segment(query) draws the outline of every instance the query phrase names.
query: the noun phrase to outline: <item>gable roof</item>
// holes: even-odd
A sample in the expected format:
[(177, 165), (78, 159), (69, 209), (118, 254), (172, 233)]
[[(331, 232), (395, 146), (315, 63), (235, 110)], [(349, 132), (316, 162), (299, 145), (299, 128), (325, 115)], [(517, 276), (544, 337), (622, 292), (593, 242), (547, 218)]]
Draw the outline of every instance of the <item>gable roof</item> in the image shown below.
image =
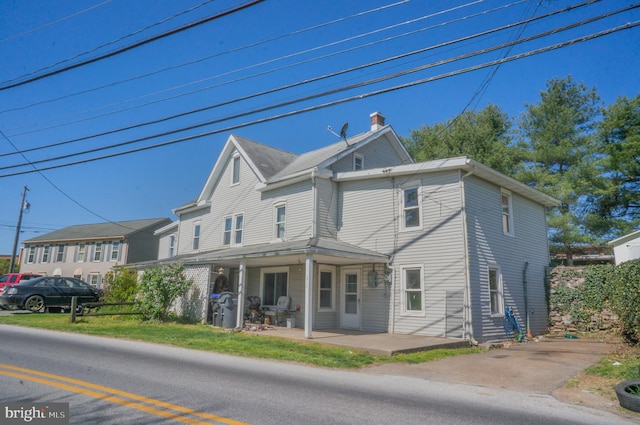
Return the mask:
[(162, 226), (171, 223), (170, 218), (156, 218), (154, 219), (148, 219), (113, 222), (70, 226), (24, 241), (23, 244), (29, 244), (49, 242), (57, 242), (107, 238), (125, 238), (131, 235), (153, 226)]
[(640, 237), (640, 230), (638, 230), (623, 236), (615, 239), (607, 243), (614, 246), (618, 246), (635, 239)]

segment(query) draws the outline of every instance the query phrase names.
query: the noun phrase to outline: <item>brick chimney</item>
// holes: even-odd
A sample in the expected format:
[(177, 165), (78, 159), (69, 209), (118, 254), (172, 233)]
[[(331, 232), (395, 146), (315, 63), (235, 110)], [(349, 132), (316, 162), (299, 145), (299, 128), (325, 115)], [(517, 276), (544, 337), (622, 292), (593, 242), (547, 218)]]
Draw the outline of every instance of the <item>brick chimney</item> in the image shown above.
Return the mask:
[(370, 114), (371, 122), (371, 131), (373, 131), (377, 130), (381, 128), (385, 125), (385, 118), (382, 114), (378, 112), (373, 112), (375, 113)]

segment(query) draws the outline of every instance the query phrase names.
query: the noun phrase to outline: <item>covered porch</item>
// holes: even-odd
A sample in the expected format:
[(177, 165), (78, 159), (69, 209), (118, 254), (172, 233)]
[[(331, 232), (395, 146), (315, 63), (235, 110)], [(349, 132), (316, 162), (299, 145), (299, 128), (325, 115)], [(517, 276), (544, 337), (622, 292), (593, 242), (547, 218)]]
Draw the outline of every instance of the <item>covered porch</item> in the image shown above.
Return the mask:
[[(259, 296), (263, 307), (274, 308), (279, 297), (284, 296), (290, 299), (290, 307), (286, 315), (295, 319), (298, 334), (307, 339), (313, 338), (315, 332), (326, 329), (343, 329), (384, 332), (388, 331), (391, 285), (388, 255), (368, 250), (332, 239), (322, 238), (311, 238), (304, 240), (282, 242), (224, 249), (173, 259), (183, 263), (187, 272), (200, 282), (205, 311), (214, 282), (221, 275), (228, 284), (229, 290), (237, 294), (236, 326), (241, 327), (244, 322), (247, 296)], [(202, 285), (204, 272), (208, 274), (206, 288)]]

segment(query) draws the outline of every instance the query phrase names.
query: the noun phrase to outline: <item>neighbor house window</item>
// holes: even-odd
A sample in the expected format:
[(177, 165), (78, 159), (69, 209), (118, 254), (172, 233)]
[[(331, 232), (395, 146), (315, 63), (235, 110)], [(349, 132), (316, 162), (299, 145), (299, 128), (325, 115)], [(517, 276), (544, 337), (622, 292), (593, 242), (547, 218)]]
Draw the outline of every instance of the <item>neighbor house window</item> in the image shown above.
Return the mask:
[(196, 223), (194, 226), (193, 231), (193, 250), (197, 250), (199, 249), (200, 235), (201, 227), (200, 223)]
[(275, 207), (275, 239), (284, 239), (285, 235), (286, 206), (282, 204)]
[(421, 210), (420, 187), (410, 187), (402, 190), (402, 225), (403, 229), (417, 229), (421, 228)]
[(101, 283), (100, 274), (98, 273), (90, 273), (87, 277), (87, 283), (89, 283), (91, 285), (99, 288)]
[(27, 255), (26, 258), (26, 263), (28, 264), (32, 264), (35, 262), (36, 252), (36, 247), (34, 246), (30, 246), (28, 249)]
[(77, 245), (76, 252), (76, 261), (79, 262), (84, 262), (86, 259), (86, 244), (84, 243), (80, 243), (82, 244)]
[(57, 251), (56, 262), (63, 262), (65, 258), (65, 245), (61, 244), (57, 246)]
[(355, 153), (353, 157), (353, 169), (356, 170), (360, 170), (364, 169), (364, 155), (356, 153)]
[(504, 234), (509, 235), (513, 235), (513, 219), (512, 198), (511, 193), (505, 190), (501, 190), (502, 216), (502, 222), (503, 230)]
[(333, 311), (335, 308), (334, 304), (335, 294), (335, 278), (334, 280), (335, 270), (327, 267), (325, 268), (321, 267), (319, 274), (319, 311)]
[(236, 184), (239, 183), (240, 179), (240, 156), (236, 154), (233, 158), (232, 183), (232, 184)]
[(92, 261), (97, 262), (103, 261), (102, 260), (102, 251), (103, 247), (101, 242), (97, 242), (94, 246)]
[(49, 245), (47, 245), (43, 247), (41, 263), (48, 263), (50, 260), (51, 246)]
[(494, 266), (490, 266), (488, 270), (489, 283), (490, 305), (490, 311), (491, 315), (497, 315), (501, 316), (503, 313), (503, 286), (501, 273), (499, 267)]
[(403, 298), (403, 312), (408, 313), (424, 313), (424, 294), (423, 271), (422, 266), (407, 266), (402, 269), (402, 290), (404, 295)]
[(262, 305), (276, 305), (279, 297), (282, 296), (288, 296), (288, 268), (271, 268), (262, 270)]
[(169, 240), (169, 257), (173, 257), (175, 254), (175, 239), (176, 241), (175, 235), (170, 235)]
[(120, 255), (121, 245), (119, 241), (113, 241), (111, 247), (110, 261), (116, 261), (119, 259)]

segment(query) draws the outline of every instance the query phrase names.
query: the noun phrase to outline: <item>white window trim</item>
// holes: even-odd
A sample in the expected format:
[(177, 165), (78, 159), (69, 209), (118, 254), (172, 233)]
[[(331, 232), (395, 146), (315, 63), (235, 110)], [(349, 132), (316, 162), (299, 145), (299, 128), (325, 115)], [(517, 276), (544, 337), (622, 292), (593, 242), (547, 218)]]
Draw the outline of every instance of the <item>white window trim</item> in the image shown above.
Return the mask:
[[(490, 263), (492, 264), (487, 265), (487, 276), (486, 287), (488, 291), (489, 295), (488, 309), (490, 317), (504, 317), (504, 283), (502, 274), (500, 266), (494, 263)], [(496, 291), (498, 295), (497, 301), (496, 312), (491, 312), (491, 302), (492, 294), (490, 280), (490, 275), (492, 270), (496, 270), (496, 276), (497, 280), (496, 285), (497, 286)]]
[(176, 236), (175, 234), (171, 234), (170, 236), (169, 234), (169, 247), (168, 245), (169, 250), (168, 254), (170, 258), (174, 256), (175, 256)]
[[(317, 280), (318, 282), (318, 289), (317, 293), (318, 299), (318, 312), (336, 312), (336, 284), (337, 272), (336, 267), (332, 266), (324, 265), (320, 265), (318, 268)], [(320, 285), (320, 277), (322, 272), (327, 272), (331, 273), (332, 278), (331, 285), (331, 307), (320, 307), (320, 295), (322, 291)]]
[[(399, 191), (400, 200), (399, 204), (400, 210), (400, 232), (409, 232), (423, 229), (423, 209), (422, 194), (423, 190), (420, 181), (413, 181), (415, 182), (410, 182), (400, 187), (400, 193)], [(404, 202), (405, 198), (404, 194), (405, 190), (410, 190), (413, 189), (417, 189), (418, 210), (419, 224), (418, 226), (406, 227), (405, 214), (405, 209)]]
[[(273, 241), (282, 241), (286, 240), (287, 228), (287, 205), (285, 201), (281, 201), (273, 204)], [(280, 207), (284, 207), (285, 211), (284, 222), (283, 221), (284, 227), (284, 236), (279, 238), (278, 233), (278, 216), (277, 212)]]
[[(353, 170), (363, 170), (365, 167), (365, 157), (363, 154), (359, 153), (354, 153), (353, 156)], [(361, 168), (356, 168), (356, 163), (358, 159), (361, 160)]]
[[(230, 186), (240, 185), (240, 175), (241, 163), (240, 154), (236, 151), (232, 156), (231, 163), (231, 167)], [(233, 179), (235, 178), (236, 165), (237, 163), (238, 178), (238, 182)]]
[[(53, 262), (57, 263), (61, 263), (65, 262), (66, 258), (66, 245), (64, 244), (57, 244), (56, 247), (56, 253), (55, 258)], [(60, 256), (62, 256), (61, 260)]]
[[(235, 246), (243, 246), (245, 234), (244, 230), (244, 226), (245, 222), (244, 217), (244, 213), (238, 213), (233, 216), (232, 239), (232, 244)], [(242, 228), (238, 229), (238, 219), (240, 217), (242, 217), (242, 222), (241, 220)], [(240, 242), (237, 242), (237, 236), (238, 230), (239, 230), (241, 234), (241, 238)]]
[[(508, 236), (515, 236), (514, 227), (514, 221), (513, 217), (514, 213), (513, 208), (513, 197), (511, 191), (501, 188), (500, 195), (501, 220), (501, 224), (504, 234)], [(509, 230), (507, 232), (504, 225), (504, 211), (502, 203), (502, 197), (507, 195), (508, 199), (508, 205), (509, 213), (507, 218), (507, 222)]]
[[(260, 269), (260, 293), (261, 301), (264, 302), (263, 298), (264, 292), (264, 278), (265, 274), (274, 273), (287, 273), (287, 296), (290, 296), (290, 280), (291, 274), (288, 266), (284, 266), (282, 267), (269, 267)], [(272, 307), (276, 306), (275, 305), (266, 305)], [(277, 302), (277, 298), (275, 301)]]
[(51, 262), (52, 258), (51, 260), (52, 246), (50, 245), (46, 245), (42, 247), (41, 259), (41, 263), (47, 263)]
[[(412, 316), (425, 317), (426, 313), (425, 307), (426, 301), (424, 274), (424, 264), (408, 264), (400, 267), (401, 291), (401, 316)], [(422, 299), (421, 300), (421, 310), (409, 310), (407, 309), (405, 293), (406, 293), (406, 270), (413, 270), (418, 268), (420, 271), (420, 291)]]
[(25, 264), (34, 264), (36, 260), (36, 247), (34, 246), (29, 246), (28, 251), (27, 249), (27, 254), (25, 257)]
[[(94, 244), (94, 248), (91, 257), (92, 262), (101, 262), (103, 258), (104, 250), (104, 242), (97, 242)], [(96, 259), (96, 252), (100, 253), (98, 259)], [(98, 251), (98, 247), (100, 248)]]
[[(222, 246), (231, 246), (233, 241), (233, 235), (234, 229), (233, 216), (231, 215), (227, 215), (223, 217), (222, 238)], [(227, 233), (227, 229), (226, 226), (228, 219), (230, 222), (230, 227)], [(225, 239), (225, 237), (228, 232), (229, 238), (229, 242), (227, 243)]]
[[(201, 242), (202, 230), (201, 221), (197, 221), (193, 223), (192, 240), (192, 250), (195, 251), (199, 251), (201, 248)], [(197, 245), (198, 245), (196, 249), (195, 244), (196, 240), (198, 241)], [(198, 230), (198, 234), (196, 237), (196, 228)]]
[[(116, 262), (119, 260), (120, 256), (120, 252), (122, 248), (122, 242), (120, 241), (112, 241), (110, 249), (109, 258), (109, 262)], [(116, 255), (114, 260), (113, 256), (115, 252)]]
[(79, 243), (76, 247), (76, 262), (84, 262), (86, 261), (87, 249), (87, 244), (85, 243)]

